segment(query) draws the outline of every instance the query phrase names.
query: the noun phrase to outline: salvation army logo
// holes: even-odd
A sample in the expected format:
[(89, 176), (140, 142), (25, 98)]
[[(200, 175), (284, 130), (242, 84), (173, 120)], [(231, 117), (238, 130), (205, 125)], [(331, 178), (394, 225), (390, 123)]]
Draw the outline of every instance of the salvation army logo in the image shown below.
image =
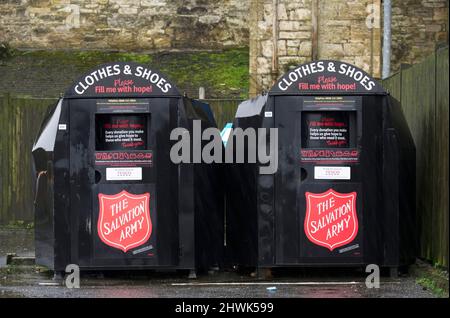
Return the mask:
[(322, 193), (314, 193), (306, 192), (306, 213), (304, 225), (304, 230), (306, 235), (311, 242), (317, 245), (325, 247), (332, 251), (336, 248), (347, 244), (353, 241), (358, 232), (358, 222), (356, 210), (356, 192), (346, 193), (340, 193), (331, 189)]
[(124, 190), (119, 193), (114, 195), (98, 194), (99, 202), (99, 217), (97, 227), (99, 236), (103, 243), (126, 252), (131, 249), (139, 246), (147, 242), (151, 235), (152, 231), (152, 225), (149, 206), (150, 197), (149, 193), (134, 195)]

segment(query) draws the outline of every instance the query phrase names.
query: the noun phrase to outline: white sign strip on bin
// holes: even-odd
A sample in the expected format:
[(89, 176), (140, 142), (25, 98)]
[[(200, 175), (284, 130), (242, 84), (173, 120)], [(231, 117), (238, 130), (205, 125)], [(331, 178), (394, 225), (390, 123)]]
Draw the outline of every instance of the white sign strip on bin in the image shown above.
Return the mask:
[(351, 176), (351, 168), (349, 167), (327, 166), (315, 166), (314, 169), (314, 179), (325, 180), (350, 180)]
[(133, 180), (142, 180), (142, 168), (140, 167), (117, 167), (112, 168), (106, 168), (106, 180), (109, 181)]

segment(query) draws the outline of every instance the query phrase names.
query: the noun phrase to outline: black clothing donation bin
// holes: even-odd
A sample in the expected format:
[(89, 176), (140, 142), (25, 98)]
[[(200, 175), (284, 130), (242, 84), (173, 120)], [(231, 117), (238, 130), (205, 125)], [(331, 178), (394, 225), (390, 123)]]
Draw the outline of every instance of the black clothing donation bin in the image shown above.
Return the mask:
[(220, 266), (222, 262), (223, 236), (223, 212), (216, 167), (186, 163), (174, 163), (171, 159), (171, 148), (177, 141), (170, 138), (172, 129), (183, 128), (191, 134), (194, 120), (201, 120), (201, 129), (216, 126), (209, 105), (182, 96), (174, 84), (164, 75), (145, 65), (121, 62), (102, 65), (80, 77), (49, 112), (44, 121), (33, 148), (34, 163), (36, 171), (35, 225), (36, 243), (36, 263), (63, 272), (68, 264), (76, 264), (82, 269), (179, 269), (194, 270)]
[[(416, 241), (415, 218), (415, 146), (399, 103), (365, 72), (350, 64), (332, 60), (320, 60), (298, 66), (282, 76), (267, 94), (239, 104), (233, 128), (257, 128), (278, 129), (277, 168), (273, 174), (260, 173), (261, 162), (229, 165), (229, 174), (232, 184), (227, 187), (227, 213), (226, 217), (227, 257), (229, 262), (244, 266), (255, 266), (259, 269), (296, 266), (362, 266), (374, 264), (396, 271), (399, 266), (410, 264), (415, 258)], [(270, 137), (258, 140), (258, 147), (265, 143), (268, 150)]]

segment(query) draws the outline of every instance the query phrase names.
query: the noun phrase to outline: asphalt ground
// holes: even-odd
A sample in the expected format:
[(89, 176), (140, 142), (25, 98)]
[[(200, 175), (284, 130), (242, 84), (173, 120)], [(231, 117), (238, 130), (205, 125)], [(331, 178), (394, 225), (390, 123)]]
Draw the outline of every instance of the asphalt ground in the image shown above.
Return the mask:
[(6, 253), (13, 252), (20, 256), (32, 256), (34, 252), (33, 230), (9, 229), (0, 229), (0, 298), (26, 297), (51, 298), (176, 298), (292, 298), (433, 298), (437, 296), (417, 283), (417, 278), (412, 274), (403, 274), (394, 279), (386, 275), (381, 275), (379, 288), (368, 288), (365, 282), (368, 274), (362, 269), (339, 268), (335, 269), (295, 269), (274, 271), (272, 278), (264, 280), (258, 279), (248, 271), (212, 271), (198, 275), (197, 279), (189, 279), (187, 272), (182, 271), (164, 272), (146, 271), (128, 272), (124, 271), (94, 272), (81, 272), (80, 288), (70, 288), (66, 287), (64, 278), (54, 279), (53, 273), (44, 268), (32, 265), (5, 265)]

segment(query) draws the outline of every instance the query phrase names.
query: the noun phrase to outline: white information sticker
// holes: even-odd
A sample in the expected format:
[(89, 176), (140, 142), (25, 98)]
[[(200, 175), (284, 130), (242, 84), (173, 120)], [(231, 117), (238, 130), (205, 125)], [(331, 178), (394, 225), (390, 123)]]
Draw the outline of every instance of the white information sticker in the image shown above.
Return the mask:
[(314, 179), (325, 180), (350, 180), (351, 176), (351, 168), (349, 167), (327, 166), (315, 166), (314, 169)]
[(142, 168), (140, 167), (121, 167), (117, 168), (106, 168), (106, 180), (109, 181), (132, 180), (142, 180)]
[(266, 111), (265, 113), (265, 117), (272, 117), (272, 112), (270, 111)]
[(67, 125), (65, 124), (59, 124), (58, 127), (59, 130), (66, 130), (67, 129)]

